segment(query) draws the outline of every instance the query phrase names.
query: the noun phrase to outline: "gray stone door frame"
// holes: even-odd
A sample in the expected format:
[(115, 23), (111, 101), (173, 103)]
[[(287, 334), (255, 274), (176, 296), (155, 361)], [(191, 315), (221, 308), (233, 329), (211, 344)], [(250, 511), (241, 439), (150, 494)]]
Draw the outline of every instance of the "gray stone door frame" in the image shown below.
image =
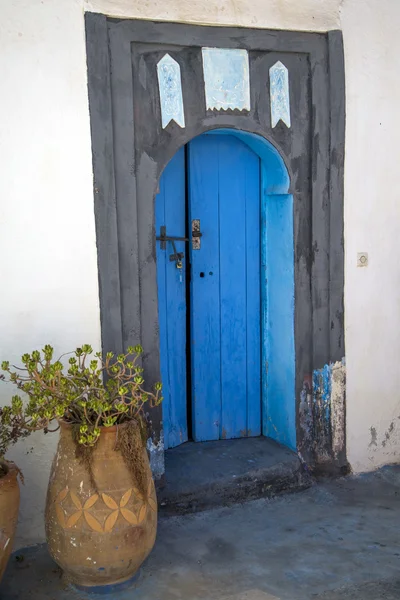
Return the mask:
[[(98, 257), (102, 340), (103, 350), (121, 351), (129, 345), (140, 342), (144, 348), (143, 364), (147, 386), (160, 379), (154, 217), (154, 199), (162, 170), (178, 148), (197, 135), (214, 128), (228, 127), (262, 135), (278, 148), (288, 167), (294, 199), (296, 387), (298, 447), (304, 460), (312, 466), (322, 462), (331, 469), (346, 466), (345, 436), (333, 453), (330, 437), (319, 433), (330, 427), (320, 414), (308, 414), (302, 422), (300, 406), (305, 397), (313, 399), (313, 373), (344, 358), (344, 325), (343, 178), (345, 110), (343, 45), (341, 32), (315, 33), (191, 25), (162, 22), (112, 19), (100, 14), (87, 13), (85, 17), (94, 180), (94, 196)], [(245, 49), (249, 52), (252, 108), (248, 115), (237, 111), (206, 111), (200, 57), (203, 46)], [(165, 129), (161, 128), (155, 61), (166, 52), (179, 52), (185, 67), (182, 72), (187, 127), (183, 129), (173, 123)], [(292, 65), (293, 124), (289, 132), (282, 123), (272, 130), (264, 97), (268, 94), (266, 67), (282, 56)], [(150, 448), (154, 474), (159, 477), (163, 472), (161, 412), (160, 407), (152, 412)]]

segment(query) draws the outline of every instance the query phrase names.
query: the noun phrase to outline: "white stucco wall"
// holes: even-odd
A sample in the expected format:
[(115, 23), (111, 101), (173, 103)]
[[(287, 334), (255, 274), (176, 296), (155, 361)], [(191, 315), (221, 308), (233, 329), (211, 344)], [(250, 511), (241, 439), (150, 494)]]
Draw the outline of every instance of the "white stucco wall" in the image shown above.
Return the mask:
[[(347, 424), (348, 458), (355, 471), (369, 470), (383, 464), (400, 461), (400, 270), (396, 259), (400, 245), (400, 184), (399, 173), (400, 153), (398, 139), (400, 128), (400, 83), (397, 75), (400, 71), (400, 3), (396, 0), (363, 1), (345, 0), (342, 10), (341, 19), (345, 43), (347, 111), (345, 194), (345, 219), (346, 281), (345, 290), (347, 385)], [(369, 253), (369, 267), (356, 268), (357, 252)]]
[[(87, 95), (83, 10), (102, 12), (115, 16), (191, 22), (196, 23), (320, 31), (343, 27), (345, 41), (347, 102), (346, 172), (345, 186), (347, 399), (348, 456), (354, 471), (365, 471), (386, 463), (400, 461), (400, 371), (397, 360), (400, 355), (400, 273), (397, 264), (400, 183), (397, 174), (400, 157), (395, 132), (399, 130), (400, 84), (396, 75), (400, 68), (399, 0), (255, 0), (9, 0), (3, 3), (0, 24), (1, 112), (0, 121), (0, 253), (1, 259), (0, 328), (0, 358), (16, 361), (21, 353), (51, 342), (61, 353), (85, 342), (100, 346), (100, 336), (89, 117)], [(57, 438), (39, 434), (11, 452), (26, 475), (17, 545), (31, 544), (43, 538), (43, 510), (49, 467)], [(359, 251), (368, 251), (370, 265), (366, 268), (355, 267)], [(0, 384), (0, 402), (8, 400), (10, 390)]]
[[(2, 3), (0, 30), (1, 113), (0, 118), (0, 274), (0, 360), (8, 359), (15, 363), (22, 353), (43, 347), (44, 343), (52, 343), (60, 354), (86, 342), (100, 349), (100, 333), (96, 251), (93, 204), (90, 129), (87, 93), (84, 27), (82, 6), (70, 0), (11, 0)], [(43, 511), (50, 465), (58, 437), (40, 433), (15, 447), (11, 454), (25, 474), (17, 544), (24, 545), (44, 538)], [(10, 390), (0, 382), (0, 402), (9, 400)], [(33, 445), (35, 451), (27, 453)]]
[(294, 0), (157, 0), (84, 0), (84, 10), (106, 14), (116, 17), (121, 17), (182, 22), (222, 26), (227, 25), (249, 27), (322, 31), (338, 28), (340, 23), (339, 10), (341, 4), (340, 0), (303, 0), (299, 2)]

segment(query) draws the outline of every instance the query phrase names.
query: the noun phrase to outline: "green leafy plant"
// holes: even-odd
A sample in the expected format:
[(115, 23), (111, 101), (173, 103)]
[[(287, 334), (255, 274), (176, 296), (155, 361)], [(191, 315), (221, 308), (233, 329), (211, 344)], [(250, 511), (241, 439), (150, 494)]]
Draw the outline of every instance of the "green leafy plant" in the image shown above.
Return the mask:
[[(75, 440), (82, 446), (93, 447), (99, 438), (102, 428), (133, 421), (143, 422), (144, 416), (144, 405), (155, 406), (162, 402), (161, 383), (155, 384), (154, 394), (144, 389), (143, 370), (139, 364), (139, 358), (142, 353), (141, 346), (129, 347), (126, 353), (115, 356), (112, 352), (108, 352), (103, 360), (100, 352), (94, 354), (91, 345), (84, 345), (73, 352), (68, 360), (68, 366), (64, 367), (62, 360), (67, 354), (53, 361), (54, 350), (50, 345), (46, 345), (41, 352), (36, 350), (22, 356), (23, 367), (10, 367), (9, 362), (4, 361), (0, 367), (8, 375), (7, 380), (16, 385), (25, 396), (25, 400), (18, 394), (13, 396), (10, 405), (3, 408), (0, 414), (1, 435), (5, 449), (9, 435), (18, 436), (19, 432), (27, 433), (37, 430), (51, 431), (50, 426), (53, 420), (63, 420), (74, 425), (78, 433)], [(0, 445), (0, 457), (2, 449)]]
[[(12, 406), (0, 407), (0, 477), (6, 474), (8, 471), (5, 455), (9, 448), (20, 440), (30, 435), (30, 431), (26, 430), (24, 427), (20, 417), (20, 409), (15, 407), (15, 401)], [(0, 379), (4, 379), (4, 376), (0, 375)], [(22, 474), (19, 470), (20, 476), (22, 480)]]

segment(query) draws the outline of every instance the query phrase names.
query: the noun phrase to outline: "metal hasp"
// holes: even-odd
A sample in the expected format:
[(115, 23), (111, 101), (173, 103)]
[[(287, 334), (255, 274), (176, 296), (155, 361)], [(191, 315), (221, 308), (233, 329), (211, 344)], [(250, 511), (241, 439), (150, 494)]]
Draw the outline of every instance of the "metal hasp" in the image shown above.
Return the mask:
[[(168, 236), (166, 230), (166, 226), (160, 226), (160, 236), (156, 236), (156, 240), (161, 242), (160, 248), (165, 251), (166, 247), (167, 241), (171, 242), (173, 246), (174, 254), (170, 255), (170, 261), (180, 261), (184, 258), (184, 253), (176, 251), (175, 241), (190, 241), (189, 238), (182, 237), (178, 236)], [(200, 249), (200, 238), (202, 237), (202, 233), (200, 231), (200, 220), (192, 220), (192, 249)]]
[(165, 251), (167, 242), (169, 240), (172, 244), (174, 253), (169, 256), (171, 262), (175, 261), (177, 268), (182, 268), (182, 262), (181, 262), (184, 257), (184, 252), (177, 252), (175, 244), (175, 241), (188, 241), (188, 238), (181, 237), (175, 236), (176, 237), (166, 235), (166, 226), (160, 226), (160, 236), (157, 236), (155, 239), (161, 242), (161, 249)]

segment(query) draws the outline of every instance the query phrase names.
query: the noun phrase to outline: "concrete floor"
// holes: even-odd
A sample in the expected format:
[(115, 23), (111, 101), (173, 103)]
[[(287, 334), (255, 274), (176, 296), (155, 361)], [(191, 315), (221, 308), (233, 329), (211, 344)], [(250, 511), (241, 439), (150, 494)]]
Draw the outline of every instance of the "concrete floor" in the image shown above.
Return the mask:
[[(135, 587), (111, 597), (116, 600), (392, 600), (400, 599), (400, 467), (390, 467), (366, 476), (348, 478), (319, 484), (299, 493), (252, 501), (245, 504), (180, 516), (160, 518), (157, 545), (141, 572)], [(11, 560), (0, 590), (1, 600), (75, 600), (81, 596), (63, 586), (59, 571), (47, 556), (45, 546), (19, 552), (20, 558)]]

